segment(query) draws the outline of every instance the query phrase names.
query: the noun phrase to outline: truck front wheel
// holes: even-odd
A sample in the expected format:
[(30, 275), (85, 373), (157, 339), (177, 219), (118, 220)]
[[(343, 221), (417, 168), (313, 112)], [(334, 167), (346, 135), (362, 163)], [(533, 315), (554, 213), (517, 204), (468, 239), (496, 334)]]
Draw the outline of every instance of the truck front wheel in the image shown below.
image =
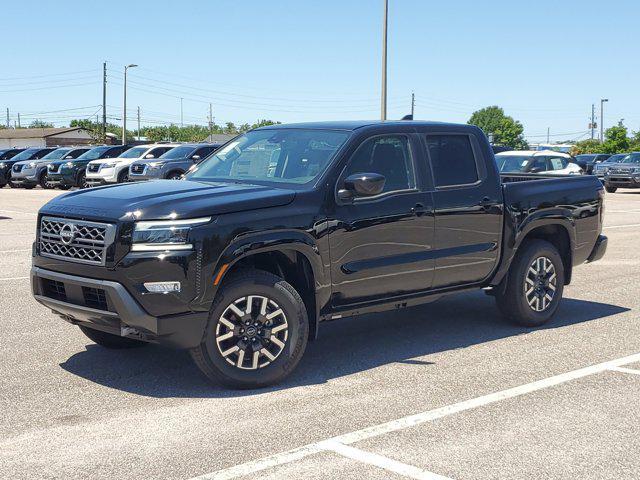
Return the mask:
[(607, 186), (605, 186), (605, 188), (606, 192), (611, 193), (615, 193), (617, 191), (617, 187)]
[(79, 326), (80, 330), (91, 340), (97, 344), (110, 349), (123, 349), (140, 347), (147, 345), (147, 343), (139, 340), (120, 336), (82, 326)]
[(555, 313), (562, 297), (564, 284), (564, 268), (561, 256), (555, 246), (547, 241), (535, 239), (527, 242), (516, 255), (510, 268), (505, 291), (496, 295), (497, 304), (504, 316), (513, 322), (522, 326), (533, 327), (541, 326), (550, 320)]
[(189, 352), (196, 364), (209, 379), (236, 388), (258, 388), (274, 384), (284, 379), (295, 369), (306, 348), (309, 331), (309, 324), (304, 303), (297, 291), (282, 278), (262, 270), (244, 270), (227, 279), (220, 289), (211, 308), (207, 327), (200, 345)]

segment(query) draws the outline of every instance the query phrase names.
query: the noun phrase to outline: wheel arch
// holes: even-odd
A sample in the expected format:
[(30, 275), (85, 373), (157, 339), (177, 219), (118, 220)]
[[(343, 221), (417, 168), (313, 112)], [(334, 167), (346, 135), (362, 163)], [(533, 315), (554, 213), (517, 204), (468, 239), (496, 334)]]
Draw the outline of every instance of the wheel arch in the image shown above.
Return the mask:
[(311, 340), (317, 338), (320, 309), (329, 296), (330, 292), (330, 282), (326, 281), (324, 269), (318, 248), (314, 239), (306, 233), (295, 231), (289, 231), (253, 236), (239, 239), (228, 246), (220, 257), (213, 274), (214, 296), (218, 287), (224, 284), (225, 279), (241, 268), (253, 268), (267, 271), (281, 277), (296, 289), (304, 301), (309, 321), (310, 332), (309, 336)]

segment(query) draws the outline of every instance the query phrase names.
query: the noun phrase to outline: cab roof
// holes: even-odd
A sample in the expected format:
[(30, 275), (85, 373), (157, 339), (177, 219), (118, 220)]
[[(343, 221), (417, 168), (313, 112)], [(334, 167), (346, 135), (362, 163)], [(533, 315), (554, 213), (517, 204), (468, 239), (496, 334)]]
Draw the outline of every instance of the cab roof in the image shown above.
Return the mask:
[(318, 129), (324, 129), (352, 131), (368, 127), (372, 127), (384, 125), (389, 126), (427, 126), (472, 127), (469, 125), (429, 121), (407, 120), (388, 120), (384, 121), (380, 120), (355, 120), (351, 121), (332, 121), (310, 122), (283, 124), (276, 124), (258, 128), (257, 130), (263, 130), (283, 128)]

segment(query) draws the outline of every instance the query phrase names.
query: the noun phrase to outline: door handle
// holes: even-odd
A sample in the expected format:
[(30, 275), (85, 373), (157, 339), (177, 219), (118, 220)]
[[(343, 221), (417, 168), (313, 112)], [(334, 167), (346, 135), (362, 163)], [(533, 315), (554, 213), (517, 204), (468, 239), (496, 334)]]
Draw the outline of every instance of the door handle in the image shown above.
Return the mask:
[(413, 215), (420, 216), (426, 213), (426, 210), (424, 205), (418, 202), (415, 206), (410, 209), (410, 211)]

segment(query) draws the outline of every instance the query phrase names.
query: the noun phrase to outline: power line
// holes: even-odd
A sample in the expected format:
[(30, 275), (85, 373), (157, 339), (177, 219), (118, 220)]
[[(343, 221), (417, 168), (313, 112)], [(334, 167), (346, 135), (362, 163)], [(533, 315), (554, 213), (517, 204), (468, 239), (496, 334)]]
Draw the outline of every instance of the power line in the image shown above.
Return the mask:
[(0, 81), (15, 80), (27, 79), (34, 78), (42, 78), (54, 76), (65, 76), (93, 72), (100, 71), (97, 69), (92, 69), (88, 70), (85, 70), (70, 72), (54, 73), (38, 75), (29, 76), (13, 77), (0, 78)]

